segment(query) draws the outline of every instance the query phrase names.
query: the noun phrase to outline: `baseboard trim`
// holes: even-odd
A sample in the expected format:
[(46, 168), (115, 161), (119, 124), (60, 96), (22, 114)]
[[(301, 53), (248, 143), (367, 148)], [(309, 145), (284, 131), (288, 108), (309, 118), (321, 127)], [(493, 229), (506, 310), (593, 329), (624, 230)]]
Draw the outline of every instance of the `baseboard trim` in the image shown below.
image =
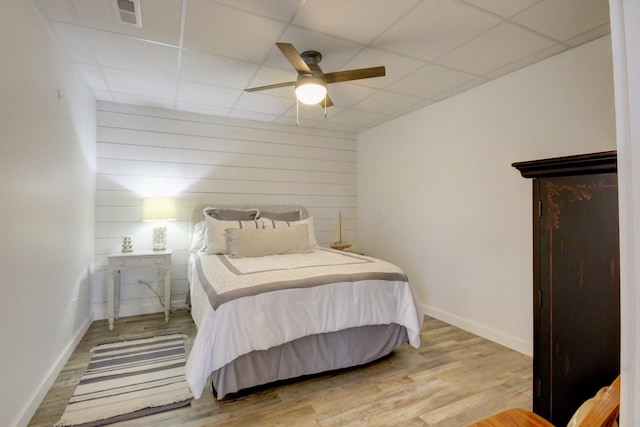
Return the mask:
[(489, 340), (524, 354), (530, 357), (533, 355), (533, 344), (506, 334), (502, 332), (478, 323), (424, 304), (423, 308), (426, 315), (430, 316)]
[(17, 421), (14, 425), (21, 427), (27, 426), (53, 384), (85, 334), (93, 322), (93, 316), (89, 315), (87, 318), (76, 332), (73, 338), (68, 344), (56, 361), (51, 367), (46, 375), (18, 416)]

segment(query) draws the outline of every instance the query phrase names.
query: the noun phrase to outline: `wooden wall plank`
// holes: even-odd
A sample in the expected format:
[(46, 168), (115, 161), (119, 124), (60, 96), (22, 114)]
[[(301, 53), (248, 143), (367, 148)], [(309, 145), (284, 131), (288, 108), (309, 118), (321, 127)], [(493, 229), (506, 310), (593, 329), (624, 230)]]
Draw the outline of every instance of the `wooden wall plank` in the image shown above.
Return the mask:
[[(303, 144), (297, 143), (289, 143), (282, 139), (278, 141), (268, 141), (256, 140), (250, 141), (216, 136), (196, 135), (188, 135), (172, 133), (163, 133), (155, 131), (102, 127), (96, 136), (99, 142), (118, 144), (130, 144), (133, 139), (140, 146), (176, 148), (176, 146), (186, 150), (237, 153), (246, 153), (279, 155), (285, 157), (295, 157), (319, 159), (356, 160), (356, 152), (354, 148), (338, 146), (316, 147), (307, 142)], [(214, 128), (212, 132), (218, 130)]]
[(98, 142), (97, 155), (99, 159), (128, 160), (138, 160), (142, 161), (152, 159), (156, 162), (185, 164), (208, 165), (212, 167), (226, 165), (239, 166), (250, 168), (271, 166), (271, 168), (287, 170), (308, 170), (336, 172), (341, 172), (355, 168), (356, 163), (352, 160), (326, 160), (318, 159), (276, 155), (258, 154), (252, 152), (242, 153), (208, 151), (198, 150), (189, 150), (182, 147), (150, 147), (138, 145), (117, 144)]
[[(104, 275), (108, 254), (120, 251), (123, 235), (132, 235), (134, 249), (143, 250), (152, 248), (152, 225), (141, 221), (142, 203), (145, 196), (164, 195), (176, 197), (178, 220), (167, 225), (168, 245), (174, 251), (172, 271), (173, 301), (182, 301), (188, 290), (186, 267), (190, 243), (188, 239), (188, 216), (192, 207), (200, 203), (221, 204), (303, 204), (314, 218), (318, 241), (326, 246), (335, 238), (338, 211), (342, 211), (346, 235), (355, 237), (357, 220), (357, 146), (354, 134), (289, 126), (104, 102), (99, 102), (97, 110), (97, 162), (95, 252), (96, 281), (93, 296), (94, 317), (101, 318), (105, 312), (106, 290)], [(123, 290), (124, 303), (130, 307), (139, 304), (141, 313), (154, 303), (143, 288)], [(158, 281), (153, 271), (142, 271), (141, 281)], [(123, 287), (135, 285), (138, 280), (129, 274)]]
[(239, 179), (253, 181), (291, 182), (302, 183), (330, 183), (356, 185), (356, 174), (351, 172), (335, 172), (287, 169), (276, 169), (272, 167), (253, 167), (249, 172), (246, 167), (229, 165), (217, 165), (213, 167), (209, 164), (186, 164), (161, 162), (157, 160), (146, 160), (106, 159), (102, 158), (97, 163), (97, 175), (106, 175), (117, 176), (126, 171), (127, 175), (135, 176), (193, 178), (199, 179), (203, 178), (226, 180)]

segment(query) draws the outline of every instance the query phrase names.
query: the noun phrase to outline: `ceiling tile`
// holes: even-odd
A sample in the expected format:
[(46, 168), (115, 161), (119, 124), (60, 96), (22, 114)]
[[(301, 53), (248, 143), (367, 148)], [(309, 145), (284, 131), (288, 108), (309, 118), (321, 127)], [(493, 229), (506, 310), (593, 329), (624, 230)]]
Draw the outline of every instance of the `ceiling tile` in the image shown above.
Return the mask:
[(417, 109), (422, 108), (435, 103), (437, 101), (430, 99), (425, 99), (423, 100), (422, 100), (418, 103), (406, 108), (405, 109), (396, 111), (393, 115), (394, 117), (398, 117), (416, 110)]
[(386, 116), (380, 113), (359, 110), (353, 109), (349, 109), (341, 112), (327, 119), (332, 122), (341, 123), (353, 126), (358, 127), (364, 126), (371, 122), (382, 119)]
[(551, 46), (551, 41), (511, 24), (502, 24), (440, 58), (436, 62), (443, 65), (463, 71), (478, 75), (483, 75), (503, 66)]
[(401, 17), (411, 10), (419, 2), (417, 0), (305, 0), (293, 21), (295, 25), (365, 44), (369, 43)]
[(469, 6), (450, 0), (425, 0), (409, 14), (405, 16), (373, 42), (373, 46), (392, 51), (399, 52), (411, 57), (426, 60), (432, 60), (448, 52), (468, 40), (482, 33), (501, 22), (498, 18)]
[(566, 49), (566, 47), (560, 44), (556, 44), (526, 57), (522, 58), (503, 67), (494, 70), (486, 74), (487, 77), (492, 79), (519, 69), (554, 55)]
[(107, 101), (114, 101), (113, 95), (112, 95), (111, 91), (102, 90), (94, 89), (93, 91), (94, 95), (96, 98), (96, 100)]
[(142, 28), (137, 27), (122, 23), (117, 20), (117, 13), (112, 1), (108, 0), (71, 0), (82, 25), (117, 33), (124, 34), (147, 40), (165, 43), (177, 46), (179, 41), (182, 10), (182, 0), (140, 0), (140, 7), (142, 19)]
[(190, 50), (183, 50), (180, 72), (181, 78), (188, 81), (215, 85), (225, 87), (239, 89), (245, 89), (259, 68), (258, 64), (213, 55)]
[(465, 82), (457, 86), (443, 92), (435, 95), (431, 97), (434, 101), (439, 101), (452, 96), (456, 95), (474, 87), (486, 82), (488, 80), (485, 78), (479, 77), (473, 80)]
[[(364, 47), (360, 44), (324, 34), (294, 26), (289, 26), (280, 37), (278, 42), (291, 43), (299, 53), (309, 50), (321, 51), (322, 59), (319, 64), (324, 72), (331, 72), (337, 69), (349, 60)], [(280, 50), (274, 45), (270, 51), (264, 63), (271, 66), (288, 70), (292, 70), (292, 66), (284, 56)]]
[(388, 90), (396, 92), (428, 98), (443, 92), (475, 78), (475, 76), (470, 74), (454, 70), (441, 66), (429, 64), (391, 85), (387, 87)]
[(539, 2), (541, 0), (463, 0), (468, 3), (504, 17), (510, 17)]
[(394, 110), (392, 114), (388, 114), (382, 119), (378, 120), (378, 124), (385, 122), (404, 115), (421, 108), (434, 104), (437, 101), (431, 100), (426, 100), (422, 99), (417, 103), (402, 109)]
[(89, 86), (97, 90), (103, 90), (105, 91), (109, 90), (103, 75), (100, 67), (96, 65), (90, 64), (78, 64), (78, 68), (86, 82), (87, 82)]
[(421, 101), (423, 99), (412, 96), (383, 91), (379, 91), (371, 96), (356, 104), (354, 107), (361, 110), (381, 113), (384, 114), (389, 114), (390, 111), (394, 111), (403, 110)]
[(234, 109), (229, 115), (229, 117), (250, 120), (255, 120), (269, 122), (273, 122), (281, 116), (274, 114), (264, 113), (249, 111), (245, 111), (238, 109)]
[(299, 118), (297, 122), (296, 121), (295, 114), (293, 117), (287, 116), (281, 116), (277, 118), (274, 122), (275, 123), (292, 126), (311, 127), (315, 127), (319, 125), (323, 120), (319, 120), (307, 118)]
[(318, 129), (328, 130), (342, 132), (354, 133), (360, 128), (351, 124), (346, 124), (328, 121), (324, 120), (317, 123), (314, 127)]
[(425, 64), (424, 62), (378, 49), (372, 48), (366, 48), (344, 65), (339, 71), (353, 69), (365, 68), (377, 66), (385, 66), (386, 70), (386, 75), (381, 77), (357, 80), (357, 84), (362, 86), (382, 88), (391, 84), (421, 67)]
[(85, 33), (88, 42), (99, 64), (107, 67), (167, 76), (168, 77), (175, 78), (177, 72), (178, 54), (177, 48), (141, 40), (127, 36), (101, 31), (92, 30)]
[(77, 16), (73, 8), (67, 0), (34, 0), (34, 2), (43, 15), (52, 20), (69, 23), (78, 23)]
[(139, 105), (157, 108), (172, 109), (176, 106), (172, 100), (151, 97), (147, 96), (140, 96), (128, 94), (114, 92), (113, 95), (115, 102), (126, 104), (130, 104)]
[(328, 86), (328, 91), (335, 106), (345, 107), (349, 107), (366, 98), (374, 94), (376, 90), (372, 88), (361, 86), (347, 82), (342, 82), (340, 83), (332, 84)]
[(564, 40), (564, 43), (570, 46), (578, 46), (582, 44), (610, 34), (610, 23), (603, 24), (605, 25), (594, 28), (579, 35), (568, 39)]
[(276, 1), (254, 0), (216, 0), (216, 2), (239, 9), (282, 21), (289, 21), (297, 9), (300, 2), (300, 0), (280, 0)]
[(74, 60), (80, 63), (89, 63), (96, 64), (97, 60), (93, 51), (87, 41), (87, 36), (92, 30), (69, 24), (53, 23), (52, 26), (57, 36), (62, 42), (65, 48)]
[[(251, 81), (247, 86), (251, 88), (275, 84), (290, 82), (295, 82), (297, 74), (294, 70), (286, 70), (278, 68), (268, 67), (262, 66), (258, 71)], [(264, 91), (265, 94), (274, 95), (285, 97), (294, 98), (294, 85), (275, 89), (269, 89)]]
[(178, 102), (177, 105), (178, 109), (185, 111), (202, 114), (217, 116), (227, 116), (231, 110), (231, 108), (216, 107), (208, 105), (196, 104), (184, 102)]
[(128, 94), (140, 96), (164, 99), (173, 100), (175, 96), (177, 83), (176, 80), (164, 77), (110, 68), (103, 68), (102, 70), (110, 90), (124, 94)]
[(243, 92), (241, 90), (225, 88), (223, 87), (183, 81), (179, 83), (177, 101), (181, 103), (186, 103), (201, 104), (211, 106), (229, 108), (233, 107)]
[(98, 99), (217, 115), (289, 124), (296, 123), (294, 85), (253, 93), (244, 92), (245, 88), (295, 81), (297, 74), (276, 46), (276, 42), (291, 42), (299, 52), (316, 49), (324, 56), (320, 65), (326, 73), (384, 65), (387, 76), (330, 84), (329, 92), (335, 104), (324, 120), (322, 108), (301, 106), (302, 125), (348, 132), (357, 132), (441, 100), (570, 48), (610, 33), (607, 0), (142, 0), (142, 29), (118, 23), (112, 0), (31, 0), (41, 12), (56, 38), (77, 65), (79, 71)]
[[(324, 116), (324, 107), (317, 105), (308, 105), (301, 103), (297, 105), (297, 114), (295, 102), (283, 115), (283, 117), (293, 118), (295, 123), (296, 114), (300, 119), (316, 121), (326, 120)], [(336, 106), (327, 108), (327, 117), (330, 117), (343, 111), (344, 111), (344, 108)]]
[(234, 108), (246, 111), (261, 113), (281, 115), (295, 104), (295, 100), (259, 93), (253, 93), (243, 92)]
[(608, 0), (545, 0), (513, 17), (514, 21), (558, 40), (563, 41), (575, 37), (591, 28), (605, 24), (609, 21), (609, 13)]
[(238, 59), (254, 62), (262, 62), (284, 29), (286, 24), (212, 2), (207, 0), (190, 0), (188, 4), (186, 22), (184, 34), (184, 47)]

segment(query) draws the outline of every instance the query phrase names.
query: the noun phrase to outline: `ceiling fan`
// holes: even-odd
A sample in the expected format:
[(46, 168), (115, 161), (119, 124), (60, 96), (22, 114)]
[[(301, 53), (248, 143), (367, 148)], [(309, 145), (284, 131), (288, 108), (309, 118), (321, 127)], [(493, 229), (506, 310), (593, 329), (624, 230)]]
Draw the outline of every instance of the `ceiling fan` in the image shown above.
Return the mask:
[(336, 83), (354, 80), (385, 76), (386, 72), (384, 66), (373, 67), (328, 73), (324, 73), (318, 64), (322, 58), (321, 52), (313, 51), (304, 51), (301, 55), (291, 43), (275, 43), (299, 75), (295, 81), (287, 82), (244, 89), (248, 92), (252, 92), (290, 86), (294, 86), (297, 99), (302, 102), (310, 105), (317, 104), (324, 100), (325, 108), (334, 105), (327, 91), (327, 84)]

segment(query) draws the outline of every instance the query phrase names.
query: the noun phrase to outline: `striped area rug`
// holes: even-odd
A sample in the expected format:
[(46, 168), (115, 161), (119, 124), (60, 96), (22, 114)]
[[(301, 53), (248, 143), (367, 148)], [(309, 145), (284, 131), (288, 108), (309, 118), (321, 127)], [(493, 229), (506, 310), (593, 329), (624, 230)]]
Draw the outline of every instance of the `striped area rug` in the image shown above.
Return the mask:
[(185, 358), (184, 335), (168, 335), (145, 339), (135, 340), (97, 346), (92, 350), (93, 354), (89, 365), (66, 408), (60, 420), (55, 426), (99, 426), (161, 412), (180, 407), (189, 405), (192, 397), (184, 375)]

